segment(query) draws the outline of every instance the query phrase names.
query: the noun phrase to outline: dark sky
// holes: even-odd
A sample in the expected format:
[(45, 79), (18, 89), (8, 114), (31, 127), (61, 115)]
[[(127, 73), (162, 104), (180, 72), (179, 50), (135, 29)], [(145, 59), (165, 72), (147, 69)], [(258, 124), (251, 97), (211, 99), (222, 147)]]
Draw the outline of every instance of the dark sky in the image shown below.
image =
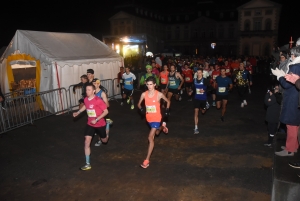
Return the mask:
[[(109, 34), (109, 23), (108, 18), (114, 14), (114, 5), (125, 2), (134, 1), (139, 4), (143, 4), (147, 7), (153, 7), (162, 9), (167, 11), (170, 6), (184, 6), (183, 2), (186, 4), (191, 4), (197, 2), (197, 0), (187, 0), (178, 2), (174, 0), (168, 1), (159, 1), (159, 3), (154, 3), (157, 1), (133, 0), (105, 0), (95, 1), (84, 0), (80, 1), (73, 1), (67, 4), (62, 1), (57, 2), (53, 1), (39, 1), (35, 3), (32, 1), (12, 1), (10, 7), (2, 7), (0, 17), (1, 21), (0, 42), (0, 48), (7, 45), (13, 37), (17, 29), (43, 31), (72, 32), (89, 33), (98, 36)], [(297, 23), (298, 16), (297, 7), (286, 0), (275, 0), (282, 5), (282, 11), (279, 26), (279, 46), (287, 44), (291, 36), (296, 40), (300, 35), (300, 27)], [(226, 0), (227, 3), (233, 2), (237, 4), (242, 4), (249, 1), (245, 0)]]

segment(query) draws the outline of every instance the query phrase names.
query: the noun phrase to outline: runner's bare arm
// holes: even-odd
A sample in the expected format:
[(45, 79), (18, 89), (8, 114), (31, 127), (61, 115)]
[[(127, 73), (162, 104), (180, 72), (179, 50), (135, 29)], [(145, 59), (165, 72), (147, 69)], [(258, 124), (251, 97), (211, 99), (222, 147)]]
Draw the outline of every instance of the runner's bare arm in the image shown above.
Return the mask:
[(138, 108), (140, 109), (141, 108), (141, 104), (145, 97), (145, 93), (146, 92), (142, 93), (140, 99), (138, 103)]
[(82, 112), (86, 110), (86, 109), (85, 105), (83, 105), (81, 109), (76, 112), (73, 113), (73, 117), (79, 116), (78, 115)]
[(181, 73), (176, 72), (177, 77), (176, 75), (176, 77), (180, 79), (181, 81), (179, 86), (178, 89), (181, 89), (182, 85), (183, 85), (184, 81), (183, 77), (179, 74)]
[(106, 93), (101, 93), (102, 100), (104, 101), (107, 107), (109, 107), (109, 104)]
[(91, 121), (92, 124), (96, 124), (100, 119), (104, 117), (108, 114), (108, 110), (106, 109), (105, 109), (102, 114), (95, 119)]

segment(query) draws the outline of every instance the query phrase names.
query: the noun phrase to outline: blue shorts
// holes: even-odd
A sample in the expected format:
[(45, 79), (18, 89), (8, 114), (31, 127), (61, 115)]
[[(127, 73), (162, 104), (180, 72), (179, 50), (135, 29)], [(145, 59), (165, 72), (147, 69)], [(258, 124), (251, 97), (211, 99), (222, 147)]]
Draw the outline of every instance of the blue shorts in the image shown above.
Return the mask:
[(151, 128), (154, 128), (159, 129), (161, 124), (160, 122), (148, 122)]

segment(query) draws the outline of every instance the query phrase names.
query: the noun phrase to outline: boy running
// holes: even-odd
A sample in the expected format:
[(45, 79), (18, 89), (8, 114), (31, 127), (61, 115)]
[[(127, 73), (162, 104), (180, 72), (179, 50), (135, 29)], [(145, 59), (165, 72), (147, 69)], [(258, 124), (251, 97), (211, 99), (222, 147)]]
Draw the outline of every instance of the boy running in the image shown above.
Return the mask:
[(127, 103), (129, 104), (131, 101), (131, 109), (134, 109), (134, 101), (132, 96), (134, 91), (133, 87), (133, 83), (136, 79), (136, 77), (132, 72), (131, 74), (130, 69), (129, 67), (125, 67), (125, 72), (122, 76), (123, 82), (124, 80), (124, 85), (121, 87), (123, 88), (122, 99), (121, 105), (123, 105), (127, 97)]
[[(150, 157), (154, 147), (154, 139), (155, 135), (159, 135), (162, 130), (164, 131), (162, 132), (168, 133), (168, 129), (165, 122), (161, 123), (162, 116), (160, 110), (160, 100), (163, 99), (167, 104), (165, 115), (168, 116), (169, 114), (170, 101), (160, 92), (156, 90), (155, 91), (156, 79), (151, 76), (146, 79), (146, 85), (148, 89), (145, 93), (144, 91), (141, 96), (138, 104), (138, 108), (139, 108), (142, 114), (146, 112), (146, 119), (149, 124), (151, 128), (148, 138), (149, 142), (147, 157), (146, 158), (141, 165), (142, 168), (147, 168), (149, 165), (150, 161)], [(141, 104), (144, 99), (145, 103), (146, 111), (141, 107)]]
[(91, 169), (90, 160), (90, 153), (91, 155), (90, 144), (93, 136), (96, 132), (99, 135), (103, 143), (105, 143), (108, 141), (108, 137), (105, 130), (106, 122), (104, 118), (108, 113), (107, 107), (103, 100), (102, 100), (98, 97), (95, 94), (95, 86), (89, 83), (86, 87), (86, 93), (87, 97), (84, 100), (84, 105), (80, 110), (79, 108), (78, 112), (73, 113), (73, 117), (75, 117), (85, 110), (87, 110), (88, 120), (84, 133), (85, 137), (84, 149), (86, 161), (86, 165), (85, 165), (79, 169), (84, 170), (89, 170)]

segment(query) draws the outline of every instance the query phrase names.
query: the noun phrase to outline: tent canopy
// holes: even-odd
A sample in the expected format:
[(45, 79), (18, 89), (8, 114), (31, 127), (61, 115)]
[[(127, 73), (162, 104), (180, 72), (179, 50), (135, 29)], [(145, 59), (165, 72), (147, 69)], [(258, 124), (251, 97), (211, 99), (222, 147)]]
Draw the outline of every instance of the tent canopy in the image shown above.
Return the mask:
[(122, 57), (111, 49), (105, 44), (91, 35), (82, 33), (69, 33), (47, 32), (34, 31), (22, 30), (17, 30), (14, 37), (2, 56), (0, 60), (1, 61), (17, 51), (21, 53), (29, 53), (30, 51), (31, 56), (43, 63), (49, 64), (55, 62), (60, 66), (63, 67), (66, 65), (71, 66), (76, 65), (80, 66), (84, 64), (97, 63), (108, 63), (118, 61), (122, 62)]

